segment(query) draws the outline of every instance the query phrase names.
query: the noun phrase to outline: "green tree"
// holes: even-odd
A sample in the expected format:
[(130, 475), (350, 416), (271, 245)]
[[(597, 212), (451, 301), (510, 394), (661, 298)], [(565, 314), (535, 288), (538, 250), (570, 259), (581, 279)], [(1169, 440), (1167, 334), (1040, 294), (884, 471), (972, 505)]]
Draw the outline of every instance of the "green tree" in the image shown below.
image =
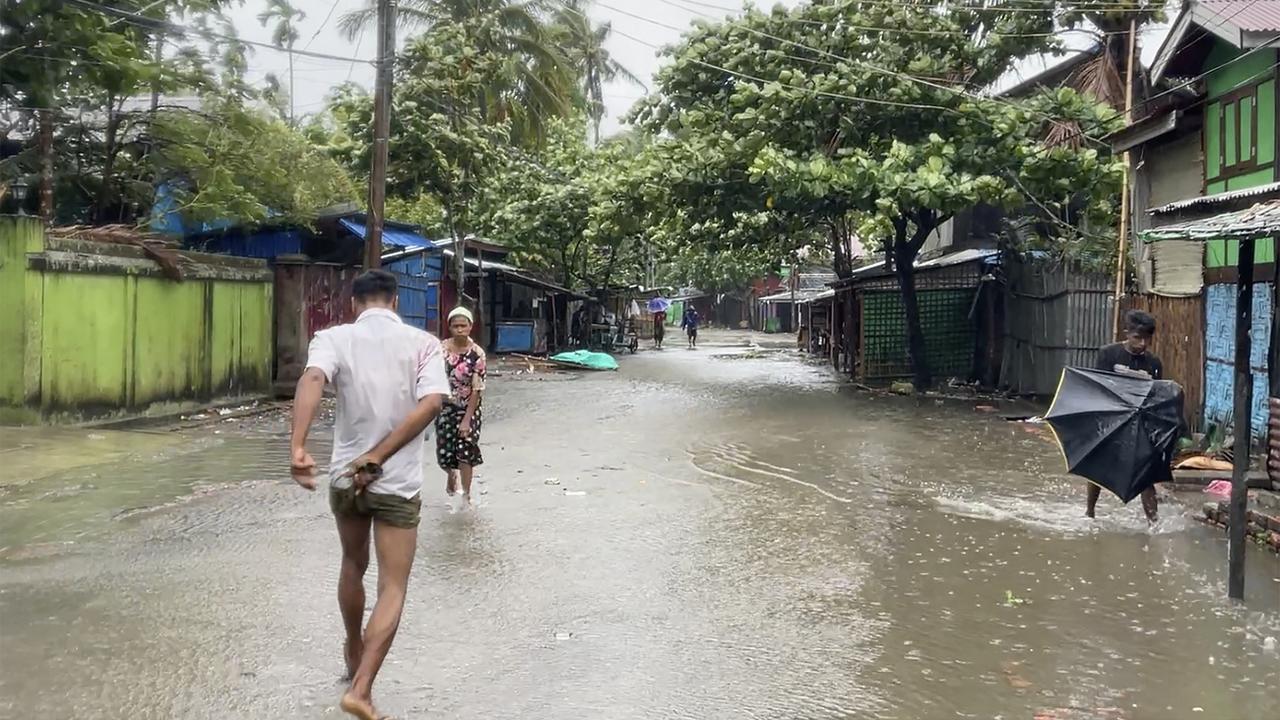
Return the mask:
[(989, 86), (1021, 57), (1053, 48), (1054, 9), (961, 2), (937, 6), (835, 0), (765, 13), (751, 11), (733, 21), (699, 25), (671, 54), (658, 79), (658, 93), (634, 115), (641, 126), (670, 138), (662, 174), (675, 202), (695, 221), (718, 218), (729, 224), (765, 211), (794, 249), (816, 230), (827, 236), (836, 272), (848, 275), (850, 238), (878, 244), (897, 274), (907, 315), (909, 354), (917, 387), (931, 385), (913, 273), (914, 262), (926, 239), (954, 214), (981, 202), (1013, 208), (1034, 200), (1047, 207), (1063, 202), (1084, 187), (1092, 191), (1088, 210), (1101, 215), (1109, 209), (1118, 179), (1115, 166), (1095, 150), (1045, 146), (1041, 139), (1052, 122), (1072, 121), (1100, 136), (1115, 123), (1115, 114), (1068, 89), (1020, 101), (993, 99), (975, 91)]
[[(274, 217), (305, 219), (317, 206), (353, 198), (350, 180), (339, 166), (309, 146), (305, 137), (253, 108), (251, 100), (271, 97), (246, 83), (247, 48), (234, 39), (234, 29), (220, 13), (222, 0), (126, 0), (90, 6), (79, 2), (33, 1), (0, 4), (0, 57), (0, 103), (16, 110), (5, 114), (5, 129), (19, 125), (36, 129), (34, 146), (0, 161), (0, 181), (37, 172), (41, 175), (40, 210), (52, 222), (145, 222), (159, 185), (176, 191), (187, 218), (252, 222)], [(187, 98), (171, 106), (159, 98), (172, 90)], [(168, 18), (181, 14), (186, 26), (181, 38)], [(165, 44), (178, 46), (176, 52), (159, 52)]]
[(234, 223), (291, 222), (308, 223), (314, 219), (314, 211), (325, 206), (354, 201), (359, 195), (349, 177), (335, 161), (307, 141), (306, 137), (269, 113), (228, 99), (209, 98), (201, 110), (161, 109), (150, 127), (154, 148), (148, 157), (155, 183), (167, 185), (175, 194), (181, 215), (188, 221), (230, 221)]
[(118, 219), (136, 197), (128, 197), (130, 188), (138, 185), (133, 158), (121, 155), (124, 149), (135, 155), (137, 147), (120, 139), (144, 134), (147, 116), (122, 110), (128, 99), (173, 88), (194, 86), (208, 81), (208, 62), (192, 62), (199, 52), (189, 46), (167, 60), (157, 51), (165, 37), (172, 39), (167, 17), (184, 12), (201, 23), (219, 11), (223, 0), (170, 0), (159, 2), (120, 0), (96, 6), (48, 0), (0, 3), (0, 102), (18, 110), (6, 117), (8, 128), (27, 123), (34, 129), (35, 145), (16, 157), (5, 160), (0, 170), (5, 179), (34, 172), (40, 177), (39, 203), (41, 215), (49, 220), (104, 221)]
[(586, 235), (593, 197), (594, 155), (584, 142), (585, 127), (581, 121), (556, 120), (549, 123), (545, 144), (527, 157), (512, 152), (486, 181), (479, 200), (476, 228), (480, 234), (511, 249), (515, 260), (524, 266), (551, 274), (565, 286), (572, 287), (588, 282), (586, 267), (588, 252)]
[(521, 265), (551, 274), (568, 287), (602, 288), (616, 282), (638, 282), (643, 279), (646, 262), (653, 248), (650, 236), (652, 194), (646, 195), (641, 163), (630, 144), (609, 142), (588, 148), (585, 138), (586, 119), (580, 118), (552, 121), (545, 145), (532, 153), (508, 152), (503, 163), (493, 171), (477, 196), (476, 231), (508, 247)]
[(267, 0), (266, 9), (258, 15), (258, 21), (264, 27), (273, 22), (275, 23), (272, 33), (272, 43), (278, 47), (287, 50), (289, 62), (288, 119), (291, 125), (296, 123), (294, 108), (295, 85), (294, 80), (294, 57), (293, 48), (299, 38), (297, 26), (306, 16), (305, 12), (296, 8), (287, 0)]

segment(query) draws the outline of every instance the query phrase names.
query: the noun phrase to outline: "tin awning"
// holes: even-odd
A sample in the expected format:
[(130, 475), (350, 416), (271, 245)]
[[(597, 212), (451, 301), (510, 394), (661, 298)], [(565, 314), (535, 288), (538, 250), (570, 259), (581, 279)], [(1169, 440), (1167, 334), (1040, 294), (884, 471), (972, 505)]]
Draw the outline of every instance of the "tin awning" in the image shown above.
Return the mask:
[(1280, 235), (1280, 199), (1260, 203), (1239, 211), (1224, 213), (1207, 218), (1194, 220), (1148, 229), (1142, 233), (1142, 238), (1148, 242), (1168, 240), (1259, 239)]
[(1276, 182), (1248, 188), (1209, 195), (1203, 195), (1174, 202), (1151, 209), (1147, 212), (1154, 215), (1165, 215), (1193, 208), (1209, 208), (1215, 205), (1221, 205), (1264, 195), (1271, 193), (1280, 192), (1280, 182)]

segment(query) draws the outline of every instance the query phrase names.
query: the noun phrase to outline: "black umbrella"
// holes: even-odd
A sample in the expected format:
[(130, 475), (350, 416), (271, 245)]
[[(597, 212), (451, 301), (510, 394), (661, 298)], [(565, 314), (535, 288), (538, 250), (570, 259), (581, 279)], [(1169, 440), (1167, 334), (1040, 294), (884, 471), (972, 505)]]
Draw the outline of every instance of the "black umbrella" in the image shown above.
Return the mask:
[(1182, 428), (1183, 390), (1174, 382), (1079, 368), (1065, 368), (1056, 397), (1046, 417), (1062, 450), (1069, 472), (1083, 477), (1112, 492), (1126, 504), (1153, 484), (1170, 478), (1169, 465)]

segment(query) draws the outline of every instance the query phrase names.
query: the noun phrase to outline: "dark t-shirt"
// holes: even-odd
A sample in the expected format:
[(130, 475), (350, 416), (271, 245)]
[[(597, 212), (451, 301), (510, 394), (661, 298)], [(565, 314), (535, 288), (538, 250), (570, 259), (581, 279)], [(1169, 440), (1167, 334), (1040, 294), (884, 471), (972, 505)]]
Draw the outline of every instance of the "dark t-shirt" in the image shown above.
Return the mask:
[(1118, 367), (1136, 371), (1143, 371), (1150, 375), (1152, 379), (1163, 379), (1163, 366), (1158, 357), (1149, 352), (1139, 355), (1134, 355), (1127, 350), (1123, 343), (1116, 343), (1102, 347), (1099, 351), (1095, 369), (1116, 372)]

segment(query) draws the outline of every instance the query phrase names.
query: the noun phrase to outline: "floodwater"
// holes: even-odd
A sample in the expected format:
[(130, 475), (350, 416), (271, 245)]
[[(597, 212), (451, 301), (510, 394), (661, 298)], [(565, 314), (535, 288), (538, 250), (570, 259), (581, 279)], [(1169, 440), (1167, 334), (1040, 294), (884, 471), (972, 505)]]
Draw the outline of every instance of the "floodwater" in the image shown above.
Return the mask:
[[(429, 472), (417, 563), (401, 632), (375, 689), (383, 711), (395, 716), (539, 720), (851, 718), (1280, 718), (1280, 559), (1250, 548), (1247, 604), (1225, 602), (1225, 540), (1191, 520), (1201, 498), (1165, 499), (1159, 525), (1148, 528), (1139, 508), (1104, 499), (1097, 522), (1082, 518), (1083, 487), (1062, 474), (1054, 446), (1026, 426), (974, 411), (974, 403), (870, 396), (847, 387), (790, 352), (744, 352), (745, 335), (722, 334), (698, 352), (677, 347), (623, 358), (619, 374), (503, 376), (490, 382), (479, 508), (459, 512), (442, 494), (443, 476)], [(341, 636), (335, 601), (338, 550), (323, 494), (300, 491), (287, 479), (284, 422), (267, 416), (171, 434), (0, 429), (0, 718), (337, 718)]]

